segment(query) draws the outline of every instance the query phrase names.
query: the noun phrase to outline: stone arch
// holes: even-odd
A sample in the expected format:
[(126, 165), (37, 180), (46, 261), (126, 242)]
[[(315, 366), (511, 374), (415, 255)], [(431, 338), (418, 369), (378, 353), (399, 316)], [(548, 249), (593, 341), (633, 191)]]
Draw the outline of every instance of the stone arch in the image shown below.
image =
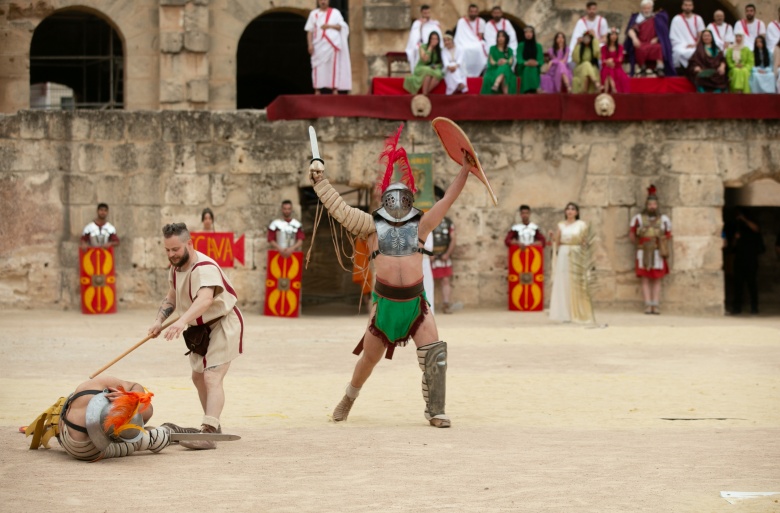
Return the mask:
[(250, 22), (244, 30), (238, 42), (236, 53), (236, 105), (237, 109), (256, 108), (264, 108), (277, 96), (283, 94), (309, 94), (313, 92), (311, 81), (311, 68), (305, 35), (303, 30), (309, 11), (291, 7), (268, 9)]
[[(117, 25), (106, 15), (97, 9), (78, 5), (55, 10), (39, 22), (33, 33), (29, 48), (30, 63), (29, 84), (53, 83), (68, 86), (59, 93), (72, 96), (69, 101), (52, 98), (50, 88), (39, 87), (31, 90), (31, 94), (44, 93), (48, 97), (40, 99), (41, 107), (57, 108), (69, 105), (76, 108), (102, 108), (115, 109), (124, 107), (125, 61), (125, 39)], [(54, 99), (61, 101), (54, 105)]]

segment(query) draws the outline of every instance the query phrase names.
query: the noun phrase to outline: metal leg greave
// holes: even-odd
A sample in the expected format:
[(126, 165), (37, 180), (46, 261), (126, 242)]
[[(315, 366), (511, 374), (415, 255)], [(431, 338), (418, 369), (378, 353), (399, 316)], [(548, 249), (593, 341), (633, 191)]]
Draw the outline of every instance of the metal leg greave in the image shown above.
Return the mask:
[(425, 416), (431, 424), (437, 427), (450, 427), (450, 421), (445, 412), (447, 357), (447, 344), (443, 341), (438, 341), (417, 349), (418, 362), (423, 373), (422, 380), (422, 392), (426, 405)]

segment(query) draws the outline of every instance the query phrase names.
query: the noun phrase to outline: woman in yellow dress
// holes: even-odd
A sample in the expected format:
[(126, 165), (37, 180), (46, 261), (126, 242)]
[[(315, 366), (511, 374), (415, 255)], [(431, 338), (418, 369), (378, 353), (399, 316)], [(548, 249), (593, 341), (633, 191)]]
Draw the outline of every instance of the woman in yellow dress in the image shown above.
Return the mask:
[(731, 92), (742, 93), (750, 93), (751, 91), (749, 82), (754, 62), (753, 50), (744, 45), (744, 34), (734, 33), (735, 43), (728, 48), (725, 55), (729, 70), (728, 74), (729, 78), (729, 87)]

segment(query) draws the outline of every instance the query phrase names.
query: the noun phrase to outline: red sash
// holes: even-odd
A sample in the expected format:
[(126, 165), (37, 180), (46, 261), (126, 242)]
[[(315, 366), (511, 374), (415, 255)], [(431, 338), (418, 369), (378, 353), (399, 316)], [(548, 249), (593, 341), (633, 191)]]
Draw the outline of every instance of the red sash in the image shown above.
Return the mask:
[[(603, 17), (599, 16), (598, 17), (598, 21), (596, 29), (596, 34), (597, 38), (600, 38), (600, 30), (601, 24), (603, 20)], [(587, 16), (582, 16), (581, 21), (585, 24), (586, 30), (587, 33), (588, 27), (586, 20)]]
[[(463, 18), (466, 22), (468, 26), (477, 38), (477, 39), (481, 41), (482, 39), (479, 35), (478, 29), (481, 18), (478, 17), (475, 21), (475, 27), (472, 27), (468, 18), (464, 16)], [(483, 43), (482, 47), (483, 53), (487, 57), (488, 53)]]
[[(698, 41), (698, 31), (695, 32), (691, 30), (690, 25), (689, 25), (686, 17), (682, 15), (677, 15), (682, 18), (689, 33), (693, 39), (694, 41)], [(693, 15), (694, 24), (694, 28), (698, 29), (697, 24), (697, 15)]]

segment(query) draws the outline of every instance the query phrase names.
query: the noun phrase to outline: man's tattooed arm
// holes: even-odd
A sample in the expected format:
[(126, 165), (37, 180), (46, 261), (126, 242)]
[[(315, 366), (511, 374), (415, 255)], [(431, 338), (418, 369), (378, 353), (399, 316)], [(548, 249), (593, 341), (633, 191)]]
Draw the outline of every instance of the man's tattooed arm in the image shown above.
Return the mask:
[(175, 309), (175, 305), (168, 297), (164, 298), (158, 311), (157, 318), (161, 323), (166, 319), (172, 314)]

